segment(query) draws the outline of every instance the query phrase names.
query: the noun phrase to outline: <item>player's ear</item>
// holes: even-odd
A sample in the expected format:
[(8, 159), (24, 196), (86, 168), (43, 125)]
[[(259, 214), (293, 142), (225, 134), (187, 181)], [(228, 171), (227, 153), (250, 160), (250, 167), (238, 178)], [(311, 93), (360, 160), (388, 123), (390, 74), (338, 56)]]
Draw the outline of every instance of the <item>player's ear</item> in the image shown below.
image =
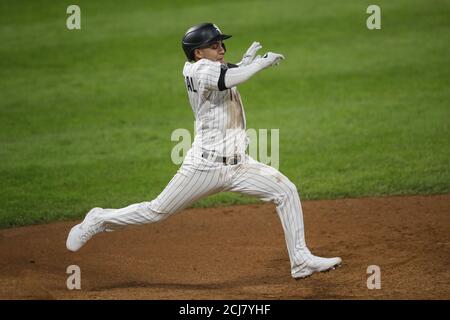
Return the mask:
[(194, 49), (194, 55), (195, 61), (197, 61), (203, 58), (203, 56), (201, 50), (197, 48), (198, 49)]

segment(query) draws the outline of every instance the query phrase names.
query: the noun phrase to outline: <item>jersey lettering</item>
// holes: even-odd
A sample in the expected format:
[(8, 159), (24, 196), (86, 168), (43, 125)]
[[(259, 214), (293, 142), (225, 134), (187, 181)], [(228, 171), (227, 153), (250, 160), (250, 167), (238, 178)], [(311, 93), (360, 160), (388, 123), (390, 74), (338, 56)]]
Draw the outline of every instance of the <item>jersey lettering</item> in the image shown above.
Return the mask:
[(193, 92), (195, 92), (196, 94), (197, 91), (194, 86), (193, 79), (191, 77), (187, 76), (186, 75), (186, 80), (187, 90)]

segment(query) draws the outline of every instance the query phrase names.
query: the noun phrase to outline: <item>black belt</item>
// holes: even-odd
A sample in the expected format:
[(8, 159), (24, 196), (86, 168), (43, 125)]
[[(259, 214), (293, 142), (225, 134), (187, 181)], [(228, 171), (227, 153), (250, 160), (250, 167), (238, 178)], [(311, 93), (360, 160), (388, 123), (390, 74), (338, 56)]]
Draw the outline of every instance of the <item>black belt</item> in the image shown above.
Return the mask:
[(215, 155), (212, 153), (207, 152), (203, 152), (202, 155), (202, 157), (210, 161), (215, 162), (222, 163), (225, 165), (235, 165), (242, 161), (242, 156), (237, 154), (229, 157), (223, 157)]

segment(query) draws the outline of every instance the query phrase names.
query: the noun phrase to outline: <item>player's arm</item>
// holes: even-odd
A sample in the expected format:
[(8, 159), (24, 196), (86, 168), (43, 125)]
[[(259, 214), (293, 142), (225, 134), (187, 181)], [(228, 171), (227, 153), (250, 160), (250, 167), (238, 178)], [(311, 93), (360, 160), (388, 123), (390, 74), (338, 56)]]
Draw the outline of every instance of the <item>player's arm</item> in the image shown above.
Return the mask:
[(225, 90), (229, 88), (233, 87), (246, 81), (252, 77), (255, 74), (262, 70), (274, 65), (278, 65), (282, 59), (284, 59), (283, 55), (270, 52), (261, 57), (258, 57), (251, 63), (247, 65), (236, 68), (222, 68), (220, 73), (218, 85), (219, 90)]

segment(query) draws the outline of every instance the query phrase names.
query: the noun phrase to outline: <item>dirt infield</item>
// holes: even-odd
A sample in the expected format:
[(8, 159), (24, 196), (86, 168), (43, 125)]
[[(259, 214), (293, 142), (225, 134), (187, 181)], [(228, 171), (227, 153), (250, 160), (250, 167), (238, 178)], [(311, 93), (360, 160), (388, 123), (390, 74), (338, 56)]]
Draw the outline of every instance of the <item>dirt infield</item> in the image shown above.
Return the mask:
[[(392, 197), (303, 202), (307, 244), (315, 254), (325, 256), (338, 255), (343, 258), (343, 266), (333, 272), (317, 274), (307, 279), (296, 281), (291, 278), (288, 258), (281, 225), (272, 204), (205, 209), (189, 209), (161, 223), (129, 228), (120, 231), (98, 235), (77, 253), (69, 253), (65, 247), (66, 234), (77, 221), (0, 230), (0, 299), (450, 299), (450, 195), (431, 196)], [(69, 291), (66, 287), (66, 267), (77, 264), (81, 269), (81, 290)], [(368, 290), (367, 285), (367, 268), (370, 264), (381, 267), (381, 289)]]

